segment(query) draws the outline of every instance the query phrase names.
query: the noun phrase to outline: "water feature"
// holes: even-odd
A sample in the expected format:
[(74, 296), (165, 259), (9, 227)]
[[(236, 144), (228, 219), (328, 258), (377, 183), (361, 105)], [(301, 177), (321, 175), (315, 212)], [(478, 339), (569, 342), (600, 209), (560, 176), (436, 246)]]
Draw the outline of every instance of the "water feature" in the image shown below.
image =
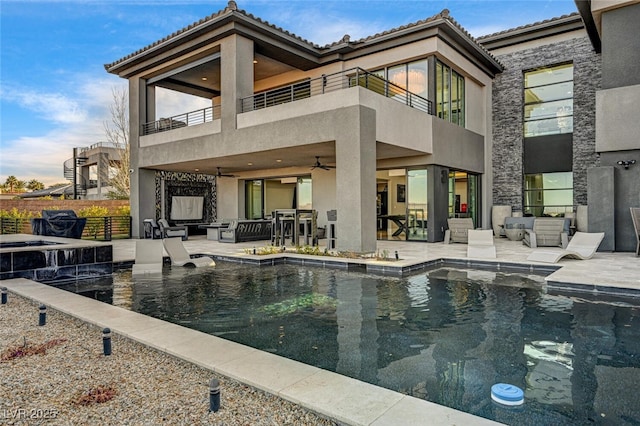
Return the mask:
[(0, 242), (0, 249), (9, 248), (37, 247), (42, 246), (61, 244), (57, 242), (39, 240), (32, 240), (30, 241), (24, 241), (4, 242)]
[[(166, 269), (163, 280), (132, 279), (130, 272), (117, 272), (112, 280), (69, 283), (63, 288), (143, 313), (427, 400), (512, 425), (640, 424), (640, 405), (635, 390), (640, 379), (640, 300), (590, 300), (589, 296), (546, 294), (541, 276), (447, 268), (425, 271), (401, 278), (366, 275), (362, 273), (287, 265), (260, 268), (219, 262), (217, 268), (207, 271), (182, 268)], [(525, 405), (506, 408), (490, 400), (492, 384), (509, 383), (525, 390)]]
[(41, 236), (25, 234), (13, 234), (9, 235), (0, 235), (0, 279), (25, 278), (43, 282), (52, 282), (63, 279), (88, 277), (102, 275), (110, 275), (113, 270), (113, 257), (111, 244), (101, 242), (49, 236), (45, 239)]

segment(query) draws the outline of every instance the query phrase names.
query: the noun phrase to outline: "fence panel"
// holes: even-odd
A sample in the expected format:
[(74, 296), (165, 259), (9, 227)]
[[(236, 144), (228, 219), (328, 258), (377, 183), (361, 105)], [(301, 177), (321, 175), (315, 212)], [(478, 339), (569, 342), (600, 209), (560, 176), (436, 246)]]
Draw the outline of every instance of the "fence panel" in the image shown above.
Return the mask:
[[(109, 216), (105, 217), (86, 217), (87, 221), (82, 236), (83, 239), (88, 239), (106, 241), (110, 241), (113, 239), (122, 239), (131, 238), (131, 230), (132, 218), (129, 216)], [(0, 234), (32, 234), (30, 219), (0, 218)]]

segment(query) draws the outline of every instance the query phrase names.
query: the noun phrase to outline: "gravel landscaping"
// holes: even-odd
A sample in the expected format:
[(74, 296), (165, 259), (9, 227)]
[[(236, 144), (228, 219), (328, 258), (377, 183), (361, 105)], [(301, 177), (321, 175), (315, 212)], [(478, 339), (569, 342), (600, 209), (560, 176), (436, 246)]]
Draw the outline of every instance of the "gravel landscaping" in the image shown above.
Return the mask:
[[(108, 357), (103, 354), (102, 330), (60, 312), (48, 309), (45, 326), (39, 326), (39, 305), (9, 292), (8, 303), (0, 306), (0, 424), (19, 425), (55, 424), (60, 425), (94, 424), (107, 425), (207, 425), (334, 425), (334, 423), (294, 404), (155, 350), (118, 335), (112, 335), (112, 354)], [(209, 384), (212, 378), (219, 378), (221, 390), (220, 411), (209, 413)]]

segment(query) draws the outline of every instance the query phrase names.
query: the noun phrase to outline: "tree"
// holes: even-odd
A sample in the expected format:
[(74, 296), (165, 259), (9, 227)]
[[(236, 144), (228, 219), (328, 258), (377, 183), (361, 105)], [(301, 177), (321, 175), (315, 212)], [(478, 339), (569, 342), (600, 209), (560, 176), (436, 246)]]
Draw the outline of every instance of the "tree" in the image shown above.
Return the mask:
[(107, 141), (119, 148), (120, 154), (120, 160), (110, 159), (111, 172), (110, 177), (110, 184), (113, 188), (106, 196), (111, 199), (128, 199), (130, 195), (130, 157), (129, 134), (128, 96), (125, 89), (112, 88), (112, 103), (109, 107), (110, 117), (110, 121), (104, 121), (104, 127)]
[(26, 188), (32, 191), (40, 190), (45, 188), (44, 184), (41, 182), (35, 179), (32, 179), (27, 183)]
[(8, 176), (3, 185), (3, 190), (10, 193), (20, 192), (24, 192), (25, 188), (25, 182), (17, 179), (17, 177), (13, 175)]

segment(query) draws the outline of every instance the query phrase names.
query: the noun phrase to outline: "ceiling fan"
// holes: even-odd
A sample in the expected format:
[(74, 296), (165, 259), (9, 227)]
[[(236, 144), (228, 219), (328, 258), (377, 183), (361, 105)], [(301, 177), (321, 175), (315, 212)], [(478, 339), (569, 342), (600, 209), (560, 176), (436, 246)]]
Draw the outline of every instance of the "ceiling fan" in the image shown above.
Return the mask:
[(312, 170), (316, 168), (319, 168), (324, 170), (328, 170), (336, 168), (335, 166), (326, 165), (321, 163), (319, 159), (321, 157), (317, 156), (316, 155), (316, 160), (315, 164), (311, 167), (311, 171)]
[(235, 177), (235, 175), (229, 174), (223, 174), (220, 167), (217, 167), (217, 172), (215, 176), (218, 177)]

